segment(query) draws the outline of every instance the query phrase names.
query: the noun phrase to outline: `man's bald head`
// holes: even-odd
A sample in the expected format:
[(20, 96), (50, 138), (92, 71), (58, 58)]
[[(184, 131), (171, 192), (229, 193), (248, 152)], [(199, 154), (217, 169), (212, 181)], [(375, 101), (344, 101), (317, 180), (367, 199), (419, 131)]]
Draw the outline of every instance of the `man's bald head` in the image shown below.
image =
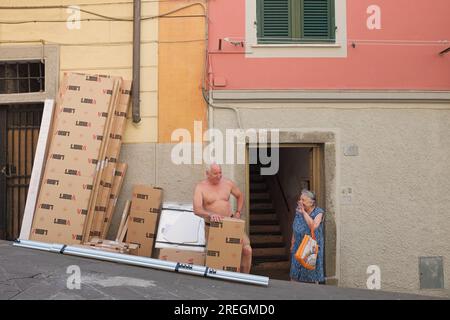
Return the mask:
[(209, 172), (214, 171), (221, 170), (221, 166), (218, 164), (214, 162), (212, 163), (207, 166), (207, 170), (205, 171)]
[(221, 166), (215, 163), (212, 163), (208, 165), (206, 172), (207, 179), (211, 184), (215, 184), (214, 185), (219, 183), (222, 177), (222, 171)]

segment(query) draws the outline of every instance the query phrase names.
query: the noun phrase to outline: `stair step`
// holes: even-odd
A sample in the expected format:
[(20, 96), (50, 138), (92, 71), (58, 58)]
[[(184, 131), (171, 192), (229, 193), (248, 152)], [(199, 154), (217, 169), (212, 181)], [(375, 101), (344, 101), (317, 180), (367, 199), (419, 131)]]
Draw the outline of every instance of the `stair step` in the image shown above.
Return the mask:
[(270, 256), (253, 256), (252, 260), (254, 264), (258, 265), (259, 264), (267, 262), (278, 262), (287, 261), (288, 259), (287, 255), (272, 255)]
[(250, 228), (250, 234), (281, 234), (281, 230), (279, 225), (251, 225)]
[(258, 264), (253, 264), (252, 267), (252, 271), (255, 270), (261, 271), (266, 270), (274, 269), (285, 270), (289, 270), (291, 265), (289, 260), (285, 260), (283, 261), (276, 261), (262, 262)]
[[(278, 255), (264, 256), (257, 256), (253, 255), (252, 263), (251, 274), (259, 275), (268, 277), (271, 279), (285, 280), (286, 281), (290, 280), (290, 263), (289, 256), (286, 254)], [(252, 251), (255, 252), (255, 249)]]
[(270, 201), (270, 203), (254, 203), (250, 204), (250, 209), (251, 211), (263, 209), (269, 209), (273, 211), (273, 205)]
[(265, 192), (252, 192), (254, 193), (250, 193), (250, 201), (253, 202), (271, 202), (271, 198), (269, 193)]
[(267, 190), (267, 184), (265, 183), (251, 183), (250, 186), (250, 192), (265, 191)]
[(278, 220), (259, 220), (255, 221), (251, 219), (250, 218), (250, 223), (255, 226), (258, 225), (279, 225), (279, 224)]
[(281, 247), (277, 248), (253, 248), (252, 253), (253, 251), (253, 256), (254, 258), (261, 257), (280, 256), (284, 256), (287, 259), (286, 249), (284, 247)]
[(272, 214), (274, 213), (274, 209), (272, 208), (261, 208), (257, 209), (252, 209), (250, 210), (251, 214), (268, 214), (266, 213)]
[(280, 243), (284, 244), (283, 241), (283, 236), (281, 235), (253, 235), (251, 236), (250, 237), (250, 241), (252, 246), (257, 244), (274, 243)]
[(285, 248), (285, 244), (282, 242), (267, 242), (263, 243), (251, 243), (252, 248)]
[(268, 214), (270, 213), (258, 214), (254, 213), (250, 215), (250, 220), (252, 225), (254, 223), (252, 222), (263, 221), (273, 221), (277, 223), (278, 223), (278, 219), (276, 214), (272, 213)]

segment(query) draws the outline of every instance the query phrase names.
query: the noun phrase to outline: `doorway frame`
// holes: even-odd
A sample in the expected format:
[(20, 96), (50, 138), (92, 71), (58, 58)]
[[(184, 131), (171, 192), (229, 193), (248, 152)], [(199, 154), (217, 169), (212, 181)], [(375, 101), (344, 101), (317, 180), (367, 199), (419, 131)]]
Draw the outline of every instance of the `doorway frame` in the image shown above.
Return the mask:
[[(45, 62), (45, 90), (41, 92), (22, 93), (0, 94), (0, 107), (2, 114), (6, 114), (6, 107), (9, 105), (15, 105), (44, 103), (46, 99), (55, 99), (58, 94), (60, 69), (60, 46), (53, 44), (44, 44), (43, 42), (39, 45), (5, 45), (0, 52), (0, 61), (31, 61), (40, 60)], [(7, 221), (6, 219), (7, 213), (4, 218), (0, 216), (0, 239), (5, 239), (7, 232)], [(7, 199), (6, 194), (0, 196), (0, 206), (5, 206), (4, 209), (6, 213), (6, 203)], [(1, 139), (3, 139), (6, 129), (6, 119), (0, 119), (0, 121), (4, 121), (5, 132), (0, 132), (2, 135)], [(5, 164), (7, 158), (0, 158)], [(0, 183), (5, 183), (6, 180), (1, 180)], [(1, 155), (0, 157), (6, 157), (6, 155)], [(4, 146), (7, 143), (3, 142)]]
[[(280, 147), (283, 145), (288, 146), (308, 146), (318, 144), (323, 146), (323, 184), (322, 188), (323, 192), (323, 208), (326, 212), (325, 227), (327, 230), (327, 236), (325, 242), (326, 261), (325, 270), (326, 284), (335, 285), (339, 285), (340, 273), (340, 257), (339, 253), (340, 243), (340, 232), (338, 202), (338, 159), (337, 154), (340, 130), (336, 128), (328, 129), (302, 129), (295, 128), (291, 129), (280, 129), (278, 142)], [(246, 200), (245, 205), (246, 230), (249, 230), (249, 195), (250, 189), (249, 146), (260, 147), (265, 145), (256, 143), (251, 144), (246, 136), (245, 148), (246, 152), (245, 157), (245, 166), (235, 166), (234, 173), (235, 178), (244, 177), (244, 181), (241, 181), (244, 187)], [(270, 139), (265, 143), (270, 144)]]

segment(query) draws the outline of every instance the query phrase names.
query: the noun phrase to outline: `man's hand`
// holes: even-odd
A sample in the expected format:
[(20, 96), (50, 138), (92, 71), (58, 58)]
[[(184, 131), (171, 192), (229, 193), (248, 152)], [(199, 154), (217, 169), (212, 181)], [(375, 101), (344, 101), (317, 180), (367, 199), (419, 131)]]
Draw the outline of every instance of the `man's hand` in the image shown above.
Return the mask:
[(240, 219), (241, 215), (241, 212), (240, 211), (236, 211), (232, 217), (239, 219)]
[(221, 216), (217, 214), (211, 214), (210, 217), (210, 221), (217, 222), (221, 222), (222, 220), (222, 216)]

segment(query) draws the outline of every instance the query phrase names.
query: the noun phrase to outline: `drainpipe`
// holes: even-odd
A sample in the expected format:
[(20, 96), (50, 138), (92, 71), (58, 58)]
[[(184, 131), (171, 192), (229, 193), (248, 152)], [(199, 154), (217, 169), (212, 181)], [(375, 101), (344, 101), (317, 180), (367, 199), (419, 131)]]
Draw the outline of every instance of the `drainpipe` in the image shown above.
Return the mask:
[(132, 96), (132, 119), (134, 123), (138, 123), (141, 121), (140, 112), (140, 46), (141, 16), (141, 0), (134, 0), (133, 9), (133, 57)]

